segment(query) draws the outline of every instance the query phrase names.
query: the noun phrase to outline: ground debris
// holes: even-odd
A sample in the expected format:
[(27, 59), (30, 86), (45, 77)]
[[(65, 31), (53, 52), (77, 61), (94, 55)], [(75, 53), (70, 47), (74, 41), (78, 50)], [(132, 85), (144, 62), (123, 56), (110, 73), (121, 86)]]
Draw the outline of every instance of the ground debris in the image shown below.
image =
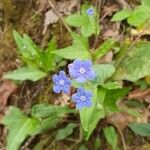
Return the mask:
[(44, 34), (46, 33), (47, 29), (47, 27), (51, 24), (57, 23), (57, 20), (58, 22), (60, 16), (66, 15), (70, 15), (73, 9), (77, 4), (77, 1), (75, 0), (68, 0), (70, 1), (65, 0), (60, 2), (55, 2), (55, 4), (53, 4), (54, 8), (51, 8), (45, 12), (44, 26), (43, 33)]
[(7, 103), (9, 97), (12, 93), (16, 91), (17, 87), (17, 85), (13, 82), (8, 80), (4, 80), (0, 86), (0, 106), (1, 104), (0, 109), (1, 109), (8, 104)]
[(108, 118), (108, 122), (111, 123), (115, 125), (122, 131), (125, 129), (129, 122), (130, 123), (134, 121), (134, 117), (124, 112), (118, 112), (120, 113), (115, 113)]
[(130, 99), (134, 99), (138, 100), (142, 102), (145, 101), (149, 103), (150, 103), (150, 89), (143, 89), (145, 90), (140, 89), (136, 89), (136, 90), (130, 92), (128, 96), (129, 101)]

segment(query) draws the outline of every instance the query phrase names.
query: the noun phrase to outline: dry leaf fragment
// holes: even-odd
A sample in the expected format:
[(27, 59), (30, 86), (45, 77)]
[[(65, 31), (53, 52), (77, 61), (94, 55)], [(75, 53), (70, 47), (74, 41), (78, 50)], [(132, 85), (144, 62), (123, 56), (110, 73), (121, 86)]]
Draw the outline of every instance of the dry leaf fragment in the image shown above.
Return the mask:
[(71, 0), (67, 1), (63, 1), (63, 3), (61, 2), (58, 3), (56, 9), (57, 7), (57, 10), (61, 13), (65, 14), (66, 15), (70, 15), (72, 10), (77, 4), (78, 1), (76, 0)]
[(16, 88), (17, 90), (17, 85), (13, 83), (13, 82), (8, 80), (4, 80), (2, 84), (0, 86), (0, 105), (3, 106), (1, 107), (6, 106), (9, 96), (14, 92), (15, 92)]
[(140, 89), (136, 89), (136, 90), (130, 92), (128, 96), (128, 99), (135, 99), (141, 101), (148, 99), (150, 96), (150, 89), (146, 89), (144, 90)]
[(129, 114), (122, 112), (118, 112), (120, 113), (115, 113), (108, 118), (108, 122), (114, 124), (122, 131), (123, 131), (128, 124), (129, 123), (133, 122), (134, 119), (132, 115), (131, 117)]
[(48, 26), (49, 25), (57, 22), (59, 18), (55, 12), (54, 13), (53, 9), (48, 10), (45, 14), (44, 27), (43, 33), (44, 35), (46, 31)]

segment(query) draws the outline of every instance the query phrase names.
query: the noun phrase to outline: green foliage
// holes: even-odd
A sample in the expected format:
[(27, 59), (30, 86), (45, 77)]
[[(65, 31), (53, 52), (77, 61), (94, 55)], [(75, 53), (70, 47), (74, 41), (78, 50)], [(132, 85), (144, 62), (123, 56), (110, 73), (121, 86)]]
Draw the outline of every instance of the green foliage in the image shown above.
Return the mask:
[(56, 49), (56, 43), (54, 38), (50, 41), (46, 50), (44, 51), (39, 48), (36, 44), (34, 44), (30, 37), (28, 37), (25, 33), (22, 38), (19, 33), (16, 31), (13, 32), (14, 38), (18, 47), (18, 52), (22, 61), (26, 62), (26, 66), (16, 70), (12, 72), (7, 73), (4, 77), (5, 78), (14, 80), (18, 80), (22, 81), (27, 80), (36, 81), (46, 76), (49, 71), (54, 70), (56, 66), (56, 62), (55, 55), (50, 52)]
[(50, 128), (51, 128), (55, 127), (57, 123), (61, 121), (64, 114), (72, 112), (72, 113), (75, 111), (65, 107), (57, 106), (45, 104), (41, 104), (33, 106), (31, 114), (31, 117), (26, 116), (20, 109), (11, 106), (9, 109), (9, 113), (5, 116), (3, 120), (3, 124), (7, 126), (9, 130), (9, 133), (7, 143), (7, 150), (17, 150), (22, 142), (30, 135), (30, 136), (38, 134), (43, 132)]
[(113, 150), (116, 150), (117, 148), (117, 135), (114, 128), (111, 126), (109, 127), (104, 128), (104, 131), (105, 137), (108, 142), (112, 147)]
[(125, 55), (122, 59), (121, 63), (118, 66), (116, 70), (116, 74), (115, 74), (114, 78), (118, 80), (126, 80), (134, 82), (150, 74), (150, 63), (149, 59), (150, 53), (149, 48), (150, 50), (150, 43), (148, 42), (141, 42), (137, 44), (136, 44), (128, 54), (125, 54)]
[(63, 58), (70, 59), (77, 59), (75, 58), (82, 59), (90, 59), (90, 55), (89, 51), (88, 40), (87, 38), (75, 33), (72, 33), (73, 42), (72, 46), (71, 46), (61, 49), (54, 51), (53, 52), (54, 54)]
[(65, 128), (61, 129), (58, 130), (56, 135), (55, 140), (62, 140), (66, 138), (67, 137), (72, 134), (74, 128), (77, 127), (77, 124), (71, 123), (69, 123)]
[(103, 103), (103, 105), (105, 108), (106, 113), (110, 113), (119, 111), (118, 107), (117, 106), (116, 102), (127, 94), (128, 94), (128, 93), (130, 89), (128, 88), (118, 88), (120, 89), (116, 89), (106, 90), (105, 97)]
[(64, 115), (64, 113), (73, 113), (76, 111), (71, 109), (70, 109), (66, 106), (60, 106), (45, 104), (46, 103), (42, 104), (35, 105), (32, 107), (32, 111), (31, 112), (32, 116), (37, 117), (35, 118), (41, 119), (51, 116), (55, 116), (60, 117)]
[(135, 123), (127, 125), (137, 134), (142, 136), (146, 136), (150, 137), (150, 123)]
[(106, 54), (107, 54), (110, 49), (111, 51), (111, 49), (114, 45), (115, 44), (115, 40), (113, 39), (109, 39), (107, 40), (95, 50), (93, 56), (95, 61), (96, 60), (100, 58)]
[(94, 89), (93, 105), (89, 108), (84, 108), (78, 113), (80, 113), (80, 117), (81, 123), (83, 130), (83, 135), (85, 140), (88, 140), (89, 137), (93, 131), (96, 127), (99, 120), (105, 116), (104, 109), (100, 109), (98, 108), (99, 102), (97, 96), (97, 89)]
[(150, 1), (148, 0), (141, 0), (142, 5), (144, 5), (150, 7)]
[(127, 18), (131, 15), (131, 11), (126, 9), (124, 9), (118, 12), (113, 16), (111, 21), (121, 21)]
[(11, 72), (6, 73), (4, 76), (4, 78), (13, 80), (17, 80), (22, 81), (27, 80), (36, 81), (46, 76), (47, 74), (44, 72), (38, 69), (31, 67), (24, 67), (20, 68)]
[[(93, 105), (89, 108), (85, 108), (83, 109), (79, 112), (80, 114), (81, 123), (83, 128), (84, 136), (84, 137), (87, 141), (89, 137), (95, 128), (97, 124), (100, 119), (105, 117), (105, 111), (103, 107), (101, 101), (103, 100), (99, 100), (99, 95), (97, 93), (98, 91), (97, 86), (104, 83), (105, 80), (111, 76), (115, 72), (115, 68), (111, 65), (105, 64), (101, 64), (103, 65), (95, 65), (94, 67), (97, 77), (94, 82), (90, 84), (92, 84), (94, 88), (93, 89), (93, 96), (94, 94), (93, 101)], [(101, 90), (101, 99), (104, 99), (105, 97), (105, 90)], [(104, 95), (103, 93), (104, 91)]]
[(133, 11), (131, 15), (127, 20), (129, 24), (133, 26), (138, 27), (145, 23), (147, 20), (148, 19), (150, 18), (150, 11), (148, 7), (143, 5), (139, 5), (141, 6), (136, 7)]
[(125, 19), (127, 19), (128, 24), (132, 25), (133, 26), (138, 27), (142, 25), (149, 19), (150, 19), (150, 9), (149, 11), (150, 6), (149, 4), (150, 2), (147, 0), (143, 0), (142, 3), (142, 5), (138, 5), (140, 6), (135, 7), (135, 9), (131, 11), (126, 9), (124, 10), (122, 10), (118, 12), (113, 16), (112, 21), (121, 21)]
[[(98, 35), (100, 31), (99, 24), (98, 19), (97, 21), (98, 15), (95, 8), (92, 6), (88, 4), (83, 4), (82, 7), (81, 14), (75, 14), (68, 16), (65, 20), (68, 25), (75, 27), (80, 27), (82, 35), (86, 37), (90, 37), (93, 33), (94, 34)], [(87, 11), (90, 7), (91, 8), (94, 10), (94, 14), (93, 15), (89, 15), (88, 16)]]
[(96, 79), (94, 80), (94, 84), (95, 84), (99, 85), (104, 83), (106, 79), (107, 79), (112, 76), (115, 72), (115, 67), (113, 65), (109, 64), (95, 64), (94, 67), (94, 69), (96, 73)]
[(7, 150), (18, 150), (18, 149), (20, 145), (25, 139), (28, 135), (30, 135), (32, 131), (36, 128), (39, 123), (40, 122), (36, 119), (32, 117), (30, 118), (26, 116), (17, 108), (11, 106), (9, 109), (9, 114), (6, 115), (3, 121), (3, 124), (7, 126), (9, 130), (9, 132), (7, 140)]

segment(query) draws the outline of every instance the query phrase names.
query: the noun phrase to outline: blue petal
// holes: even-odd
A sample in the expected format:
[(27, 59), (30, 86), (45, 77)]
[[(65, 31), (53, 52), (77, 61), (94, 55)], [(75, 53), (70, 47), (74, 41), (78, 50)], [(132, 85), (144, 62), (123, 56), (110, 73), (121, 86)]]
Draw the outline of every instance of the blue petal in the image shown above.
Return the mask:
[(74, 77), (75, 79), (78, 75), (78, 71), (73, 67), (75, 66), (69, 68), (69, 72), (70, 76)]
[(86, 80), (87, 79), (83, 76), (80, 76), (76, 78), (76, 82), (77, 81), (81, 83), (85, 82)]
[(63, 86), (62, 92), (63, 91), (65, 93), (69, 94), (70, 90), (70, 87), (66, 86)]
[(75, 59), (73, 62), (73, 63), (75, 66), (80, 67), (83, 61), (79, 60), (80, 59)]
[(79, 102), (76, 104), (76, 108), (79, 109), (83, 108), (84, 106), (83, 102)]
[(52, 78), (53, 82), (58, 82), (59, 78), (57, 74), (55, 74)]
[(58, 85), (54, 85), (53, 87), (53, 91), (56, 93), (60, 93), (61, 91), (61, 87)]
[(90, 91), (86, 91), (86, 97), (91, 98), (93, 95), (94, 94)]
[(93, 64), (91, 60), (85, 60), (85, 63), (83, 63), (87, 66), (86, 67), (90, 68), (94, 65)]
[(85, 101), (84, 104), (86, 107), (91, 107), (92, 106), (92, 102), (90, 101)]
[(62, 78), (66, 77), (66, 75), (64, 71), (60, 71), (59, 74), (60, 77)]
[(85, 92), (84, 88), (81, 87), (77, 89), (77, 93), (83, 94)]
[(72, 99), (75, 103), (76, 102), (80, 100), (80, 98), (77, 93), (76, 93), (72, 95)]

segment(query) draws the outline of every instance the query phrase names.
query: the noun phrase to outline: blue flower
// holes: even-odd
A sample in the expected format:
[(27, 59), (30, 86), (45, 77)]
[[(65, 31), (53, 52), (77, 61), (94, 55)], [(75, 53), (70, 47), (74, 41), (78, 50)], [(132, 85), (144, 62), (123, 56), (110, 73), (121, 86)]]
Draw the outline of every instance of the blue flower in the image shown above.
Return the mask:
[(93, 8), (89, 8), (88, 10), (87, 8), (87, 15), (93, 15), (94, 13), (94, 9)]
[(77, 91), (78, 92), (72, 95), (72, 99), (76, 104), (76, 108), (79, 109), (83, 108), (84, 107), (90, 107), (92, 104), (92, 97), (93, 95), (91, 91), (85, 90), (82, 88), (78, 88)]
[(90, 60), (84, 60), (82, 61), (77, 59), (75, 60), (74, 60), (72, 64), (68, 65), (69, 71), (69, 75), (70, 73), (71, 77), (75, 78), (78, 82), (82, 82), (81, 83), (86, 81), (89, 80), (93, 80), (95, 77), (96, 76), (94, 71), (92, 67), (93, 67), (92, 61)]
[(69, 92), (71, 85), (71, 81), (66, 75), (64, 71), (60, 71), (58, 76), (56, 73), (52, 78), (52, 79), (54, 83), (53, 90), (55, 93), (60, 93), (62, 91), (65, 93), (69, 93)]

